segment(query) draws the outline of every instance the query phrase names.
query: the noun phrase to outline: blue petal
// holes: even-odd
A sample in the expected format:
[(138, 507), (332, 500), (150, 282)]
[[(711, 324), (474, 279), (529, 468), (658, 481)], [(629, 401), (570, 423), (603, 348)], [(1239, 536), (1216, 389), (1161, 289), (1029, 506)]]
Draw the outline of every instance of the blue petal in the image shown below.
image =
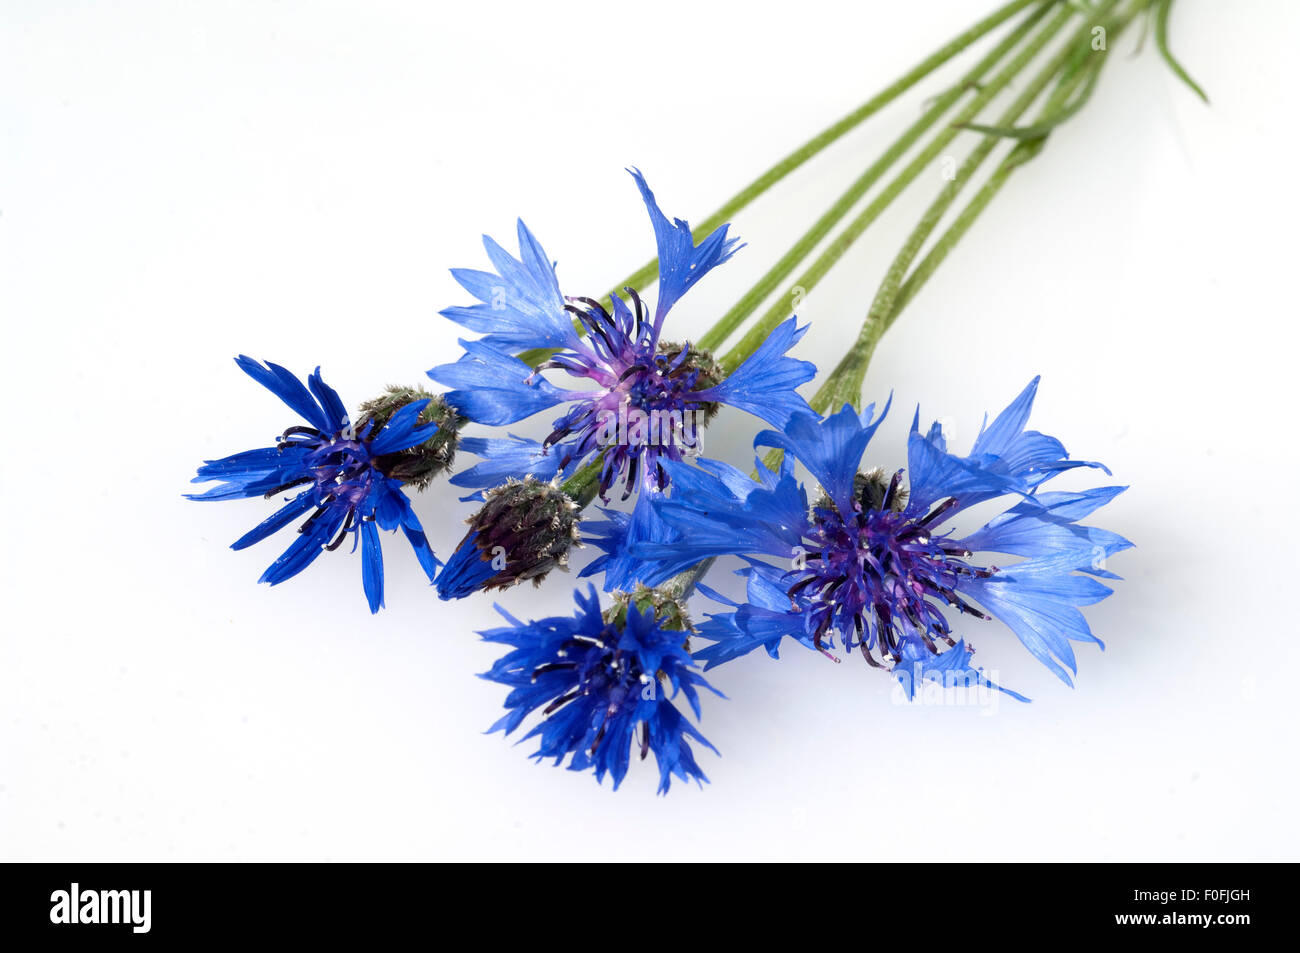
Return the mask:
[[(561, 455), (556, 448), (548, 450), (536, 441), (508, 434), (507, 438), (487, 438), (467, 437), (460, 440), (458, 450), (485, 458), (474, 466), (451, 477), (449, 482), (457, 487), (484, 488), (497, 486), (509, 479), (530, 476), (547, 482), (556, 476)], [(576, 460), (570, 469), (576, 468)]]
[(470, 534), (456, 549), (436, 579), (436, 585), (439, 598), (445, 601), (463, 598), (481, 590), (485, 582), (497, 573), (490, 558), (486, 559), (475, 543), (477, 534)]
[(466, 352), (457, 362), (438, 366), (427, 372), (432, 379), (454, 389), (445, 395), (446, 400), (462, 415), (476, 422), (495, 426), (513, 423), (553, 406), (565, 398), (563, 393), (539, 375), (531, 379), (534, 370), (515, 358), (482, 343), (461, 340)]
[(308, 532), (301, 534), (278, 559), (270, 565), (258, 580), (275, 586), (298, 574), (320, 556), (323, 550), (341, 528), (347, 515), (347, 507), (330, 507), (313, 522)]
[[(723, 484), (733, 497), (744, 500), (759, 485), (769, 490), (774, 488), (786, 471), (773, 473), (756, 457), (755, 468), (762, 482), (757, 484), (750, 474), (726, 463), (708, 458), (697, 458), (695, 462), (697, 468), (708, 474)], [(788, 459), (783, 461), (785, 469), (791, 466)]]
[(626, 550), (626, 541), (631, 520), (631, 513), (601, 507), (600, 510), (605, 518), (600, 520), (584, 519), (581, 525), (583, 530), (583, 542), (595, 546), (602, 553), (579, 572), (579, 578), (586, 578), (606, 571), (614, 559)]
[(276, 447), (256, 449), (235, 454), (222, 459), (205, 461), (191, 482), (200, 483), (216, 480), (229, 481), (233, 486), (212, 489), (202, 494), (186, 494), (188, 499), (224, 499), (260, 495), (297, 477), (310, 475), (306, 461), (312, 451), (304, 447), (291, 446), (282, 450)]
[(728, 260), (739, 248), (738, 239), (727, 239), (728, 225), (722, 225), (696, 246), (688, 223), (676, 218), (670, 223), (658, 206), (644, 178), (637, 169), (629, 169), (640, 191), (650, 217), (656, 238), (659, 266), (659, 279), (655, 326), (660, 326), (663, 317), (682, 296), (708, 271)]
[(982, 428), (970, 455), (961, 457), (948, 453), (936, 424), (924, 437), (918, 430), (919, 414), (914, 419), (909, 441), (909, 461), (912, 509), (922, 509), (941, 499), (950, 497), (958, 501), (958, 509), (1004, 494), (1029, 494), (1047, 480), (1066, 470), (1081, 466), (1097, 468), (1109, 473), (1101, 464), (1084, 461), (1071, 461), (1059, 439), (1025, 429), (1038, 384), (1036, 377), (991, 424)]
[(347, 428), (349, 424), (349, 417), (346, 408), (338, 394), (334, 389), (324, 382), (318, 366), (308, 380), (309, 387), (319, 404), (327, 420), (332, 421), (332, 427), (326, 432), (334, 433)]
[(727, 482), (703, 470), (677, 461), (663, 462), (674, 488), (670, 497), (657, 495), (649, 499), (659, 518), (679, 531), (671, 541), (632, 539), (627, 545), (632, 556), (661, 563), (667, 569), (719, 555), (757, 553), (788, 558), (801, 543), (807, 524), (807, 496), (789, 471), (769, 488), (750, 480), (750, 492), (741, 499)]
[(1108, 596), (1112, 590), (1090, 577), (1072, 572), (1079, 557), (1077, 553), (1065, 553), (1060, 555), (1035, 558), (1004, 569), (986, 579), (978, 578), (965, 580), (957, 586), (958, 591), (975, 599), (989, 612), (1009, 627), (1034, 656), (1069, 686), (1072, 682), (1063, 665), (1073, 672), (1077, 671), (1071, 640), (1102, 644), (1092, 633), (1085, 618), (1077, 607), (1095, 603)]
[(401, 480), (380, 477), (372, 479), (364, 499), (356, 508), (357, 516), (368, 517), (376, 523), (379, 529), (391, 531), (402, 525), (410, 511), (409, 501), (402, 489)]
[(419, 562), (430, 582), (434, 581), (437, 568), (442, 563), (436, 557), (428, 541), (421, 524), (407, 498), (402, 494), (401, 499), (405, 505), (401, 523), (401, 527)]
[(875, 405), (869, 405), (860, 415), (848, 403), (837, 413), (824, 419), (808, 414), (795, 414), (782, 431), (763, 431), (756, 437), (753, 445), (781, 449), (791, 454), (807, 467), (842, 513), (852, 513), (855, 481), (865, 449), (889, 410), (889, 403), (875, 420), (870, 420)]
[(446, 317), (474, 331), (484, 333), (483, 342), (508, 350), (567, 347), (576, 342), (571, 319), (566, 311), (553, 266), (537, 240), (520, 219), (517, 228), (521, 257), (517, 261), (489, 237), (484, 236), (484, 246), (499, 274), (463, 269), (452, 269), (453, 278), (483, 303), (466, 307), (453, 307), (440, 312)]
[(813, 643), (806, 630), (803, 612), (792, 608), (788, 592), (788, 581), (780, 568), (760, 563), (739, 571), (747, 579), (746, 602), (741, 604), (722, 599), (716, 593), (706, 592), (710, 597), (737, 607), (735, 612), (713, 615), (699, 626), (699, 635), (715, 643), (693, 653), (696, 658), (705, 662), (706, 671), (763, 647), (772, 658), (779, 658), (779, 645), (787, 636), (812, 649)]
[(337, 429), (307, 388), (290, 371), (269, 361), (265, 367), (247, 356), (241, 355), (235, 361), (247, 374), (277, 396), (288, 406), (323, 433), (336, 433)]
[(754, 353), (720, 384), (699, 394), (704, 399), (738, 407), (778, 427), (785, 427), (793, 415), (799, 413), (812, 414), (811, 406), (794, 389), (813, 378), (817, 371), (815, 364), (790, 358), (784, 355), (806, 332), (808, 326), (798, 329), (796, 319), (792, 317), (777, 327)]
[(372, 456), (379, 456), (398, 452), (423, 443), (434, 436), (439, 428), (436, 422), (417, 427), (419, 417), (431, 401), (427, 398), (406, 404), (391, 416), (379, 434), (371, 439), (368, 449)]
[(972, 456), (987, 454), (998, 456), (1005, 454), (1015, 440), (1022, 433), (1030, 415), (1041, 376), (1036, 376), (1008, 406), (997, 416), (992, 425), (982, 428), (971, 451)]
[(303, 491), (290, 502), (232, 544), (230, 549), (241, 550), (264, 539), (290, 523), (298, 516), (315, 507), (315, 487)]
[(1073, 522), (1076, 513), (1088, 514), (1111, 499), (1126, 487), (1103, 487), (1081, 493), (1043, 493), (1024, 501), (990, 521), (960, 543), (969, 550), (1005, 553), (1028, 557), (1077, 553), (1075, 568), (1099, 568), (1098, 562), (1132, 546), (1131, 542), (1110, 531)]
[(978, 461), (943, 452), (936, 444), (914, 431), (910, 434), (908, 443), (909, 509), (916, 511), (928, 510), (936, 501), (949, 498), (957, 500), (960, 508), (1005, 494), (1027, 493), (1028, 489), (1016, 476), (991, 467), (982, 466)]
[(639, 546), (654, 544), (673, 544), (680, 541), (682, 535), (661, 519), (653, 502), (661, 496), (656, 490), (648, 489), (640, 493), (631, 515), (602, 508), (606, 521), (584, 522), (585, 540), (605, 552), (579, 573), (582, 578), (604, 572), (603, 591), (632, 591), (638, 583), (653, 586), (659, 585), (700, 561), (691, 550), (688, 554), (676, 549), (670, 558), (659, 560), (646, 560), (637, 555)]
[(1030, 702), (1027, 697), (999, 686), (988, 679), (981, 670), (970, 663), (975, 650), (966, 646), (964, 640), (938, 654), (932, 653), (922, 645), (916, 645), (910, 640), (904, 642), (902, 648), (902, 660), (893, 667), (892, 674), (899, 680), (910, 699), (915, 697), (915, 691), (921, 680), (928, 679), (945, 687), (968, 687), (975, 684), (1000, 691), (1022, 702)]
[(360, 526), (362, 561), (363, 586), (372, 614), (377, 613), (384, 604), (383, 596), (384, 578), (382, 550), (377, 527), (374, 521), (363, 520)]

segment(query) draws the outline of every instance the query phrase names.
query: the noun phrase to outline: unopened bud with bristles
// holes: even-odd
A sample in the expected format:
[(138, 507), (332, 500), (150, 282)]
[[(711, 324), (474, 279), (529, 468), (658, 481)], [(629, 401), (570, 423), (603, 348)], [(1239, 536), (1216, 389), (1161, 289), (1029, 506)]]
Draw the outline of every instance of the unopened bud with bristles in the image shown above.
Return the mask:
[(694, 631), (684, 601), (678, 589), (668, 586), (653, 588), (638, 583), (633, 592), (616, 592), (612, 594), (613, 603), (603, 614), (607, 622), (621, 628), (625, 623), (628, 606), (633, 603), (643, 615), (652, 611), (657, 624), (665, 630), (689, 632)]
[[(887, 509), (895, 513), (902, 512), (906, 507), (909, 491), (901, 483), (901, 471), (887, 477), (884, 468), (878, 467), (856, 473), (854, 487), (854, 498), (867, 510), (880, 510)], [(814, 508), (831, 509), (835, 506), (826, 492), (822, 492), (814, 504)]]
[(399, 409), (417, 401), (429, 401), (418, 417), (421, 425), (436, 423), (439, 429), (432, 437), (418, 445), (377, 459), (376, 464), (385, 475), (419, 490), (425, 490), (437, 475), (448, 470), (453, 461), (459, 440), (459, 431), (466, 421), (443, 398), (416, 387), (389, 386), (384, 394), (361, 405), (358, 429), (363, 429), (369, 421), (373, 432), (378, 432)]
[(553, 568), (567, 569), (569, 552), (579, 541), (580, 507), (554, 482), (543, 482), (531, 477), (523, 480), (512, 480), (486, 492), (484, 506), (468, 520), (470, 529), (438, 577), (437, 588), (441, 599), (462, 598), (476, 591), (508, 588), (528, 579), (538, 585)]

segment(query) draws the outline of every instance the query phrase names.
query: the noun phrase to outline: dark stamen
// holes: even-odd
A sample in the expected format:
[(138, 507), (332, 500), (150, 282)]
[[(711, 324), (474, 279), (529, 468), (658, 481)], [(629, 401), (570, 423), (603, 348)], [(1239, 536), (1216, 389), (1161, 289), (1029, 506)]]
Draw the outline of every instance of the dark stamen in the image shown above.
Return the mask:
[(944, 595), (951, 605), (963, 613), (972, 615), (983, 620), (987, 621), (991, 618), (987, 614), (975, 608), (963, 600), (952, 589), (940, 589), (941, 594)]
[(578, 695), (577, 689), (568, 693), (552, 701), (543, 711), (543, 715), (547, 716), (570, 701)]
[(795, 595), (813, 583), (817, 581), (817, 577), (810, 575), (797, 582), (786, 591), (790, 599), (792, 610), (798, 610), (798, 606), (795, 599)]
[(613, 355), (615, 348), (608, 334), (607, 327), (609, 316), (604, 310), (600, 309), (603, 320), (598, 319), (592, 311), (585, 311), (574, 306), (565, 304), (565, 310), (575, 315), (579, 321), (587, 330), (590, 335), (597, 336), (604, 342), (609, 356)]
[(900, 470), (895, 472), (890, 482), (884, 498), (882, 508), (887, 510), (891, 507), (902, 479), (902, 471)]
[(636, 336), (639, 341), (644, 321), (644, 307), (643, 303), (635, 289), (627, 286), (625, 290), (633, 300), (635, 307), (634, 311), (636, 326)]
[(335, 551), (341, 546), (353, 524), (354, 520), (355, 511), (349, 510), (336, 538), (328, 544), (323, 547), (325, 551)]
[(577, 667), (577, 663), (572, 661), (558, 662), (548, 663), (535, 668), (532, 674), (532, 679), (535, 680), (541, 675), (552, 671), (575, 668)]
[(605, 322), (609, 322), (612, 320), (610, 314), (599, 301), (588, 297), (578, 296), (568, 299), (588, 305), (590, 309), (598, 313)]
[(885, 667), (873, 657), (867, 645), (867, 642), (864, 638), (860, 644), (861, 652), (863, 656), (871, 667), (881, 669)]
[(822, 646), (822, 639), (827, 631), (830, 627), (830, 619), (828, 615), (818, 627), (814, 635), (814, 647), (822, 654), (834, 662), (838, 664), (840, 659)]
[(958, 501), (954, 498), (949, 498), (937, 506), (928, 514), (917, 522), (915, 525), (920, 526), (925, 526), (930, 524), (945, 514), (958, 505)]
[(636, 478), (638, 471), (640, 459), (640, 454), (632, 455), (628, 464), (627, 473), (625, 480), (625, 489), (621, 500), (626, 501), (632, 493), (636, 483)]
[(288, 482), (268, 491), (264, 494), (264, 498), (268, 499), (280, 493), (297, 486), (307, 483), (313, 482), (314, 478), (310, 476), (306, 476)]
[(590, 754), (594, 755), (599, 745), (605, 734), (608, 722), (608, 713), (605, 719), (602, 723), (600, 728), (597, 733), (596, 737), (591, 746), (590, 750)]
[(309, 532), (316, 521), (325, 513), (325, 507), (322, 505), (298, 527), (298, 533), (305, 534)]
[(623, 372), (619, 379), (620, 384), (639, 371), (647, 371), (649, 370), (647, 366), (641, 363), (637, 363), (630, 366)]

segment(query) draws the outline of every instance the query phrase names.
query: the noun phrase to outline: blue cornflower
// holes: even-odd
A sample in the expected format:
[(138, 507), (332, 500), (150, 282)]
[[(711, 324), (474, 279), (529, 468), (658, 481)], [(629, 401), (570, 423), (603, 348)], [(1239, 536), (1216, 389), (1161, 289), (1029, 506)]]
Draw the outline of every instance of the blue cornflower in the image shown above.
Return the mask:
[[(325, 550), (336, 550), (352, 534), (354, 550), (361, 545), (363, 585), (372, 613), (383, 605), (383, 561), (378, 530), (402, 529), (431, 582), (439, 564), (403, 489), (404, 482), (419, 483), (429, 477), (430, 465), (412, 454), (413, 449), (436, 445), (437, 469), (449, 464), (452, 448), (443, 438), (455, 432), (455, 420), (438, 398), (415, 399), (397, 406), (376, 400), (359, 427), (353, 426), (338, 394), (322, 380), (318, 367), (305, 385), (286, 368), (240, 356), (236, 364), (302, 417), (309, 426), (294, 426), (283, 432), (274, 447), (251, 450), (204, 463), (193, 482), (221, 481), (223, 485), (186, 497), (196, 500), (223, 500), (262, 496), (268, 499), (298, 487), (305, 487), (269, 518), (231, 545), (234, 550), (247, 548), (310, 512), (298, 530), (300, 535), (258, 580), (275, 586), (302, 571)], [(436, 408), (444, 423), (422, 423)]]
[[(649, 499), (652, 518), (635, 535), (614, 525), (603, 543), (610, 565), (627, 556), (643, 558), (638, 577), (651, 584), (707, 557), (734, 554), (748, 557), (746, 602), (729, 602), (734, 611), (713, 616), (699, 631), (715, 643), (696, 654), (711, 667), (763, 646), (773, 657), (786, 636), (833, 657), (826, 646), (836, 632), (845, 650), (857, 647), (872, 666), (890, 668), (912, 693), (919, 678), (992, 685), (971, 663), (972, 648), (955, 637), (942, 606), (973, 619), (997, 618), (1009, 626), (1033, 655), (1068, 684), (1077, 666), (1070, 641), (1099, 642), (1078, 608), (1101, 600), (1113, 591), (1094, 577), (1119, 578), (1103, 568), (1106, 557), (1133, 545), (1115, 533), (1078, 523), (1126, 488), (1111, 485), (1078, 492), (1037, 492), (1041, 484), (1070, 467), (1102, 465), (1069, 460), (1060, 441), (1025, 428), (1038, 384), (1037, 378), (978, 436), (968, 456), (950, 454), (938, 423), (922, 434), (914, 417), (908, 451), (909, 486), (903, 486), (903, 471), (860, 470), (863, 453), (889, 407), (873, 420), (874, 405), (860, 415), (847, 406), (834, 416), (795, 415), (782, 432), (764, 431), (754, 444), (787, 452), (777, 473), (760, 465), (758, 480), (713, 460), (695, 468), (671, 463), (672, 494)], [(960, 536), (943, 524), (971, 505), (1005, 496), (1013, 498), (1010, 507), (970, 535)], [(813, 504), (793, 475), (790, 455), (803, 464), (823, 489)], [(975, 554), (999, 552), (1024, 559), (1000, 569)], [(761, 555), (784, 560), (779, 565), (756, 558)]]
[(511, 687), (504, 706), (510, 710), (489, 729), (511, 733), (533, 712), (541, 708), (543, 719), (523, 739), (539, 737), (535, 759), (554, 758), (557, 766), (568, 756), (570, 771), (593, 769), (598, 782), (609, 772), (616, 790), (628, 771), (633, 744), (638, 746), (641, 760), (653, 751), (660, 771), (659, 793), (667, 793), (673, 776), (683, 780), (707, 781), (687, 740), (692, 739), (717, 752), (672, 703), (679, 690), (700, 719), (699, 687), (721, 695), (699, 674), (688, 651), (680, 613), (661, 612), (658, 607), (627, 597), (603, 614), (594, 587), (585, 595), (575, 590), (576, 612), (572, 617), (558, 616), (524, 623), (497, 607), (509, 625), (480, 633), (485, 640), (513, 646), (482, 678)]
[[(429, 376), (452, 389), (446, 399), (470, 420), (489, 425), (507, 425), (561, 404), (568, 405), (543, 443), (515, 437), (466, 445), (486, 461), (452, 479), (456, 485), (477, 488), (494, 486), (507, 476), (546, 479), (565, 475), (594, 458), (602, 461), (598, 492), (605, 500), (612, 485), (623, 484), (625, 500), (640, 485), (662, 488), (668, 480), (662, 462), (681, 459), (698, 449), (698, 430), (723, 404), (738, 407), (780, 427), (794, 414), (810, 410), (794, 388), (815, 376), (814, 365), (784, 356), (806, 331), (792, 318), (777, 328), (755, 353), (728, 375), (707, 351), (662, 339), (663, 321), (674, 304), (707, 272), (732, 257), (738, 246), (723, 224), (696, 246), (687, 222), (665, 218), (640, 172), (633, 171), (656, 236), (659, 259), (658, 299), (652, 314), (635, 289), (625, 288), (631, 306), (618, 295), (611, 296), (612, 313), (591, 298), (567, 298), (561, 294), (553, 263), (521, 220), (518, 225), (518, 260), (485, 235), (484, 244), (496, 273), (459, 269), (451, 273), (481, 304), (446, 309), (443, 315), (484, 336), (462, 343), (466, 353), (456, 362), (431, 369)], [(542, 373), (550, 369), (595, 384), (595, 389), (568, 389), (554, 384)], [(553, 351), (549, 360), (535, 370), (509, 353), (526, 349)], [(574, 330), (575, 317), (587, 332), (585, 339)]]

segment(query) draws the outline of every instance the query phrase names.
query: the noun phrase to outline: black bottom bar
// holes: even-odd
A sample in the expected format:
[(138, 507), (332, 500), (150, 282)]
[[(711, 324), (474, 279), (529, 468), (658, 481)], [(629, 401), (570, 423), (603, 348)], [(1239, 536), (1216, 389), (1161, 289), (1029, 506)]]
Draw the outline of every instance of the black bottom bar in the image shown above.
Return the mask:
[(1034, 940), (1132, 936), (1181, 944), (1197, 937), (1218, 943), (1234, 943), (1291, 926), (1296, 905), (1285, 902), (1294, 871), (1289, 865), (922, 865), (802, 866), (794, 871), (735, 866), (723, 872), (641, 863), (587, 870), (577, 866), (544, 870), (510, 870), (488, 865), (317, 865), (269, 864), (6, 865), (0, 899), (0, 937), (44, 941), (74, 940), (96, 946), (200, 939), (205, 941), (262, 938), (375, 944), (422, 936), (434, 942), (475, 943), (571, 943), (575, 937), (618, 946), (638, 934), (662, 944), (700, 945), (713, 939), (728, 946), (755, 930), (772, 937), (787, 924), (804, 946), (848, 932), (872, 943), (893, 936), (910, 943), (975, 937)]

